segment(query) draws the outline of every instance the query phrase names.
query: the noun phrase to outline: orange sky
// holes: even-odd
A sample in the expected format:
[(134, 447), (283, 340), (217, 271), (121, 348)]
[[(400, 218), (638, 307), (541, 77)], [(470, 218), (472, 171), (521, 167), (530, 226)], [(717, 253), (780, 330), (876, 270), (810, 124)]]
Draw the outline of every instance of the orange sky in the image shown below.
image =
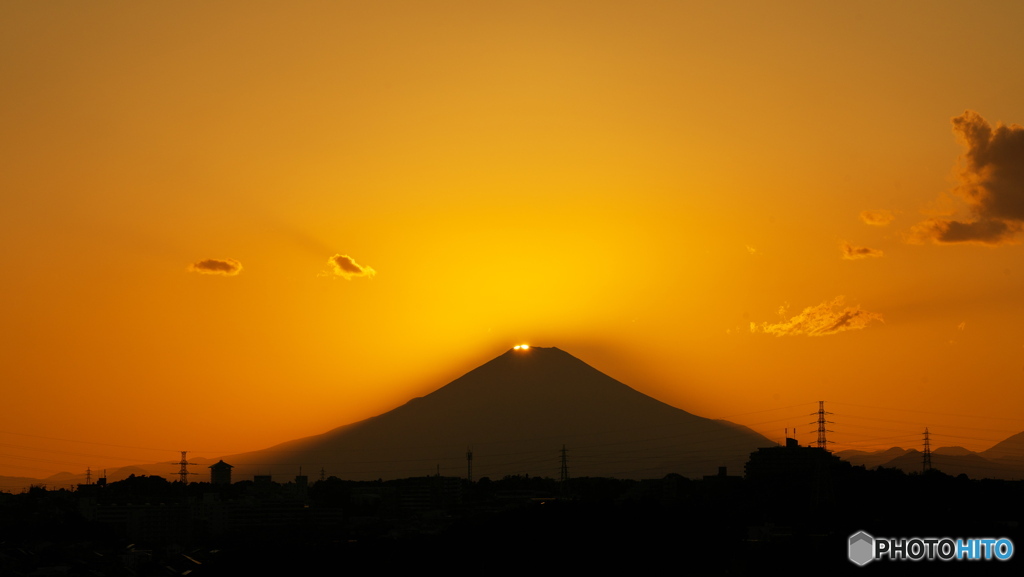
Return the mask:
[(917, 445), (927, 425), (935, 446), (960, 445), (979, 451), (1024, 428), (1024, 235), (1024, 129), (1024, 35), (1024, 6), (1018, 2), (431, 2), (14, 2), (0, 3), (0, 240), (3, 244), (0, 475), (46, 476), (54, 472), (177, 459), (179, 450), (210, 457), (260, 448), (372, 416), (429, 392), (520, 342), (561, 348), (640, 391), (701, 416), (731, 419), (777, 439), (790, 426), (810, 443), (816, 400), (827, 400), (835, 449)]

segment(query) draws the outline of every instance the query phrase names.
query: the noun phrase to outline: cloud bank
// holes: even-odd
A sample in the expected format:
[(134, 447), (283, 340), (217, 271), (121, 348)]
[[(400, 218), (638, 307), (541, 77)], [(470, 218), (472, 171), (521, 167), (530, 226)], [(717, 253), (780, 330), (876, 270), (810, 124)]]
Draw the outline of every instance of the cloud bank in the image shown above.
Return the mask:
[(933, 218), (914, 226), (913, 232), (915, 240), (930, 240), (937, 243), (952, 243), (969, 242), (997, 245), (1015, 242), (1017, 234), (1024, 226), (1024, 126), (997, 124), (994, 128), (976, 112), (968, 110), (952, 120), (954, 132), (967, 149), (961, 159), (960, 182), (954, 192), (968, 204), (972, 216), (965, 220)]
[[(885, 322), (881, 314), (861, 310), (859, 306), (855, 307), (844, 306), (844, 296), (839, 296), (831, 301), (806, 308), (799, 314), (779, 323), (772, 324), (765, 322), (760, 325), (750, 322), (751, 333), (763, 333), (778, 336), (821, 336), (830, 335), (849, 330), (863, 329), (873, 320)], [(779, 313), (785, 316), (786, 310), (784, 306)]]
[(190, 264), (187, 269), (188, 271), (203, 274), (209, 274), (229, 276), (234, 276), (240, 273), (243, 267), (239, 261), (232, 259), (206, 259)]
[(895, 217), (890, 210), (867, 210), (861, 212), (860, 215), (861, 220), (866, 224), (873, 226), (886, 226), (894, 220)]
[(359, 265), (353, 258), (347, 255), (336, 254), (328, 259), (328, 267), (332, 274), (350, 280), (355, 277), (373, 277), (377, 272), (371, 267)]
[(840, 246), (843, 258), (849, 260), (854, 260), (875, 257), (882, 257), (884, 253), (880, 250), (867, 247), (860, 247), (854, 246), (849, 243), (844, 241)]

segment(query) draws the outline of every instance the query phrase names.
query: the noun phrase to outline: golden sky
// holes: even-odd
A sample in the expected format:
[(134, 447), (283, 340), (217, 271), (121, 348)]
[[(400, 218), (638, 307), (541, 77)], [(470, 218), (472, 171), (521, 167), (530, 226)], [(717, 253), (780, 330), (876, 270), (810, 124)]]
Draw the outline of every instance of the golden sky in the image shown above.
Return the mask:
[(1024, 427), (1024, 128), (1024, 4), (1017, 2), (759, 2), (475, 1), (103, 2), (11, 0), (0, 4), (0, 236), (3, 247), (0, 350), (0, 474), (32, 476), (190, 455), (211, 457), (265, 447), (373, 416), (435, 389), (520, 342), (559, 347), (644, 393), (699, 415), (743, 423), (776, 440), (790, 426), (809, 444), (818, 399), (827, 401), (835, 449), (917, 446), (927, 425), (934, 446), (959, 445), (981, 451)]

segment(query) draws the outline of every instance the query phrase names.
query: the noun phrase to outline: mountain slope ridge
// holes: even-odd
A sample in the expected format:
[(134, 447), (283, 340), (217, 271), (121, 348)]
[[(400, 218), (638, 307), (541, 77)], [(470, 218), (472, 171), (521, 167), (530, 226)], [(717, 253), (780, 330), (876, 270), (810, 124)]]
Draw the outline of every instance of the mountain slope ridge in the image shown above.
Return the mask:
[[(224, 457), (242, 472), (255, 463), (320, 467), (329, 461), (332, 474), (353, 477), (410, 476), (441, 470), (456, 475), (465, 471), (465, 451), (470, 445), (477, 455), (474, 465), (483, 474), (549, 474), (557, 468), (556, 453), (563, 444), (570, 446), (576, 475), (651, 477), (673, 472), (690, 475), (712, 474), (723, 464), (739, 471), (753, 449), (775, 444), (748, 428), (728, 422), (699, 417), (641, 393), (557, 348), (532, 348), (528, 350), (510, 350), (436, 390), (385, 413), (317, 435), (284, 443), (260, 451)], [(509, 454), (534, 455), (516, 462)], [(432, 470), (416, 463), (433, 463)]]

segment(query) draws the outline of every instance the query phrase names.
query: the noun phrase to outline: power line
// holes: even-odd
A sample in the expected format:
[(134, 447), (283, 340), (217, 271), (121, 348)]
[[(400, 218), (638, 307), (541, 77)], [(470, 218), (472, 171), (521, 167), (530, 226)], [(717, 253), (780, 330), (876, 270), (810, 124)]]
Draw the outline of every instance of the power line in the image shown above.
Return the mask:
[(195, 465), (198, 463), (191, 463), (187, 461), (187, 451), (181, 451), (181, 460), (175, 463), (170, 464), (176, 464), (180, 466), (178, 473), (180, 482), (183, 484), (188, 484), (188, 475), (195, 473), (190, 473), (187, 469), (187, 465)]
[(826, 429), (826, 424), (835, 424), (831, 421), (827, 421), (825, 417), (826, 414), (833, 414), (824, 410), (824, 401), (819, 401), (819, 409), (817, 413), (817, 447), (826, 451), (828, 442), (826, 438), (826, 432), (834, 432)]

